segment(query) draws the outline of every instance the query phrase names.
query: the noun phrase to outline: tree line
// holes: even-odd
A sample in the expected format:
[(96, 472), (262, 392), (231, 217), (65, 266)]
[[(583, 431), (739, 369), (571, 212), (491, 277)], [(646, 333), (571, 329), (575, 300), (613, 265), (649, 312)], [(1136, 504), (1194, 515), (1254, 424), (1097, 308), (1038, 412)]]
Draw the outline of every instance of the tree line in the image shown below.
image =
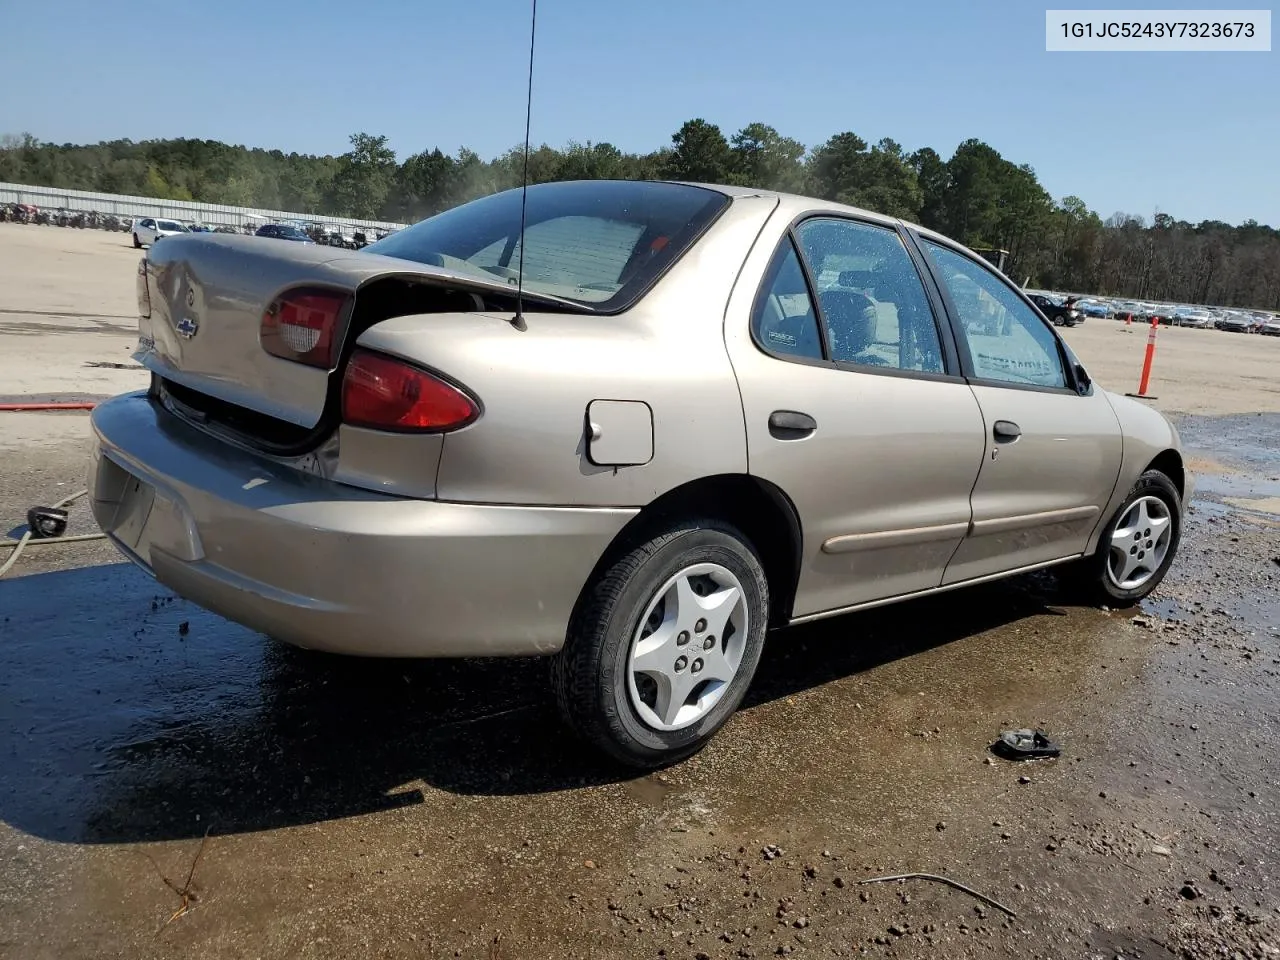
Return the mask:
[[(1155, 300), (1280, 309), (1280, 230), (1250, 220), (1236, 227), (1216, 220), (1192, 224), (1159, 212), (1151, 220), (1121, 211), (1104, 220), (1078, 197), (1052, 198), (1029, 165), (1012, 162), (980, 139), (965, 140), (947, 160), (929, 146), (909, 152), (891, 138), (870, 144), (853, 132), (842, 132), (811, 148), (763, 123), (751, 123), (729, 136), (704, 118), (685, 121), (667, 146), (649, 153), (627, 153), (608, 143), (571, 143), (559, 149), (544, 144), (531, 150), (528, 159), (529, 182), (595, 178), (674, 179), (733, 184), (802, 193), (915, 221), (982, 251), (1005, 251), (1006, 272), (1037, 287)], [(0, 137), (0, 181), (343, 216), (413, 222), (479, 196), (520, 185), (525, 164), (522, 146), (487, 161), (466, 147), (450, 155), (435, 147), (398, 161), (386, 137), (359, 132), (350, 137), (351, 150), (339, 156), (315, 156), (191, 139), (104, 142), (92, 145), (52, 144), (27, 135)]]

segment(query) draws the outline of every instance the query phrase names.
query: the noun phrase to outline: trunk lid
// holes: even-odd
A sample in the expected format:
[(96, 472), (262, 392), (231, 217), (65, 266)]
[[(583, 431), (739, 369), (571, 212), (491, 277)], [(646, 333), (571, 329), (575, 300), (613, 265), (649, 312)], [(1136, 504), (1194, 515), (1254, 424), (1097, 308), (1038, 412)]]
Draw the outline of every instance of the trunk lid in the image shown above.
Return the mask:
[[(271, 355), (261, 344), (262, 316), (283, 292), (298, 288), (331, 290), (355, 299), (363, 286), (383, 277), (402, 277), (416, 283), (508, 297), (513, 287), (497, 277), (492, 281), (440, 267), (427, 266), (378, 255), (261, 238), (211, 234), (196, 234), (167, 238), (153, 247), (143, 262), (138, 279), (139, 341), (135, 359), (168, 384), (304, 429), (315, 428), (324, 416), (336, 369), (322, 369)], [(331, 331), (344, 357), (353, 314), (350, 305), (335, 321), (340, 328)]]

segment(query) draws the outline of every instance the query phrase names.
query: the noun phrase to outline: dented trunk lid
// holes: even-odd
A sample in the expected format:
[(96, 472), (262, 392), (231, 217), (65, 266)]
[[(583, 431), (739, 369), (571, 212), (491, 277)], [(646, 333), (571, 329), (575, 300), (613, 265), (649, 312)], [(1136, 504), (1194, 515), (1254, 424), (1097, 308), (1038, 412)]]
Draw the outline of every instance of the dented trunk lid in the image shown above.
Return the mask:
[[(284, 292), (297, 287), (329, 289), (358, 298), (361, 287), (378, 278), (398, 276), (424, 283), (509, 296), (511, 285), (498, 279), (491, 281), (440, 267), (428, 266), (383, 256), (261, 238), (211, 234), (196, 234), (164, 239), (149, 250), (138, 275), (139, 339), (135, 359), (166, 382), (305, 429), (317, 426), (325, 413), (335, 369), (322, 369), (273, 356), (262, 347), (260, 334), (264, 312)], [(334, 336), (345, 342), (352, 312), (347, 309)]]

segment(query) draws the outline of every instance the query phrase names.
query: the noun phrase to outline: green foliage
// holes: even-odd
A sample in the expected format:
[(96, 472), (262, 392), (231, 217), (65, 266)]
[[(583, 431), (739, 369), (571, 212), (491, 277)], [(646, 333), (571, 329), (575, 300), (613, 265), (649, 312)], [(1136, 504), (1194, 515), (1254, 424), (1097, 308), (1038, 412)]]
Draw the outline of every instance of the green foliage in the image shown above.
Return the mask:
[(730, 147), (719, 127), (700, 118), (687, 121), (672, 137), (673, 150), (667, 162), (667, 174), (671, 179), (709, 183), (724, 183), (729, 177), (732, 158)]
[(795, 193), (804, 190), (805, 171), (802, 161), (806, 151), (804, 145), (793, 139), (781, 136), (774, 128), (762, 123), (750, 123), (731, 138), (730, 183)]
[(386, 203), (398, 168), (394, 152), (387, 145), (388, 137), (358, 133), (350, 136), (351, 150), (340, 157), (338, 170), (332, 181), (327, 208), (331, 212), (356, 217), (367, 216), (367, 211), (382, 211)]
[[(840, 132), (811, 150), (766, 124), (754, 121), (727, 137), (718, 126), (698, 117), (681, 125), (668, 146), (648, 153), (627, 153), (610, 143), (572, 142), (560, 149), (544, 144), (530, 150), (527, 167), (529, 182), (603, 178), (691, 180), (808, 194), (916, 222), (976, 247), (1007, 250), (1007, 273), (1045, 287), (1145, 298), (1280, 308), (1280, 231), (1251, 220), (1236, 228), (1214, 220), (1194, 225), (1157, 212), (1149, 226), (1142, 218), (1119, 212), (1105, 222), (1074, 195), (1055, 203), (1029, 166), (1016, 164), (979, 139), (965, 140), (947, 160), (927, 146), (908, 154), (891, 138), (872, 145), (852, 131)], [(318, 156), (233, 146), (210, 140), (114, 141), (88, 145), (42, 143), (28, 134), (0, 136), (0, 181), (295, 211), (316, 215), (341, 215), (413, 222), (479, 196), (520, 185), (526, 172), (523, 144), (490, 161), (463, 147), (453, 155), (432, 147), (398, 162), (385, 137), (362, 132), (350, 137), (350, 150), (340, 156)]]

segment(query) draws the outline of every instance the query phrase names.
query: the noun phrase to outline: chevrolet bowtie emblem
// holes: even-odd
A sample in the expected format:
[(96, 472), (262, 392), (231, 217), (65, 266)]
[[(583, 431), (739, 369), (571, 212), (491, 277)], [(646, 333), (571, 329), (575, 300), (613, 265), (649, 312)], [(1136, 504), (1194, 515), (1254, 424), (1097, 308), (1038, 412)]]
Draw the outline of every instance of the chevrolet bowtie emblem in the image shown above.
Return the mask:
[(197, 333), (199, 326), (198, 320), (194, 317), (190, 316), (184, 316), (176, 325), (177, 332), (184, 338), (189, 339), (193, 338)]

